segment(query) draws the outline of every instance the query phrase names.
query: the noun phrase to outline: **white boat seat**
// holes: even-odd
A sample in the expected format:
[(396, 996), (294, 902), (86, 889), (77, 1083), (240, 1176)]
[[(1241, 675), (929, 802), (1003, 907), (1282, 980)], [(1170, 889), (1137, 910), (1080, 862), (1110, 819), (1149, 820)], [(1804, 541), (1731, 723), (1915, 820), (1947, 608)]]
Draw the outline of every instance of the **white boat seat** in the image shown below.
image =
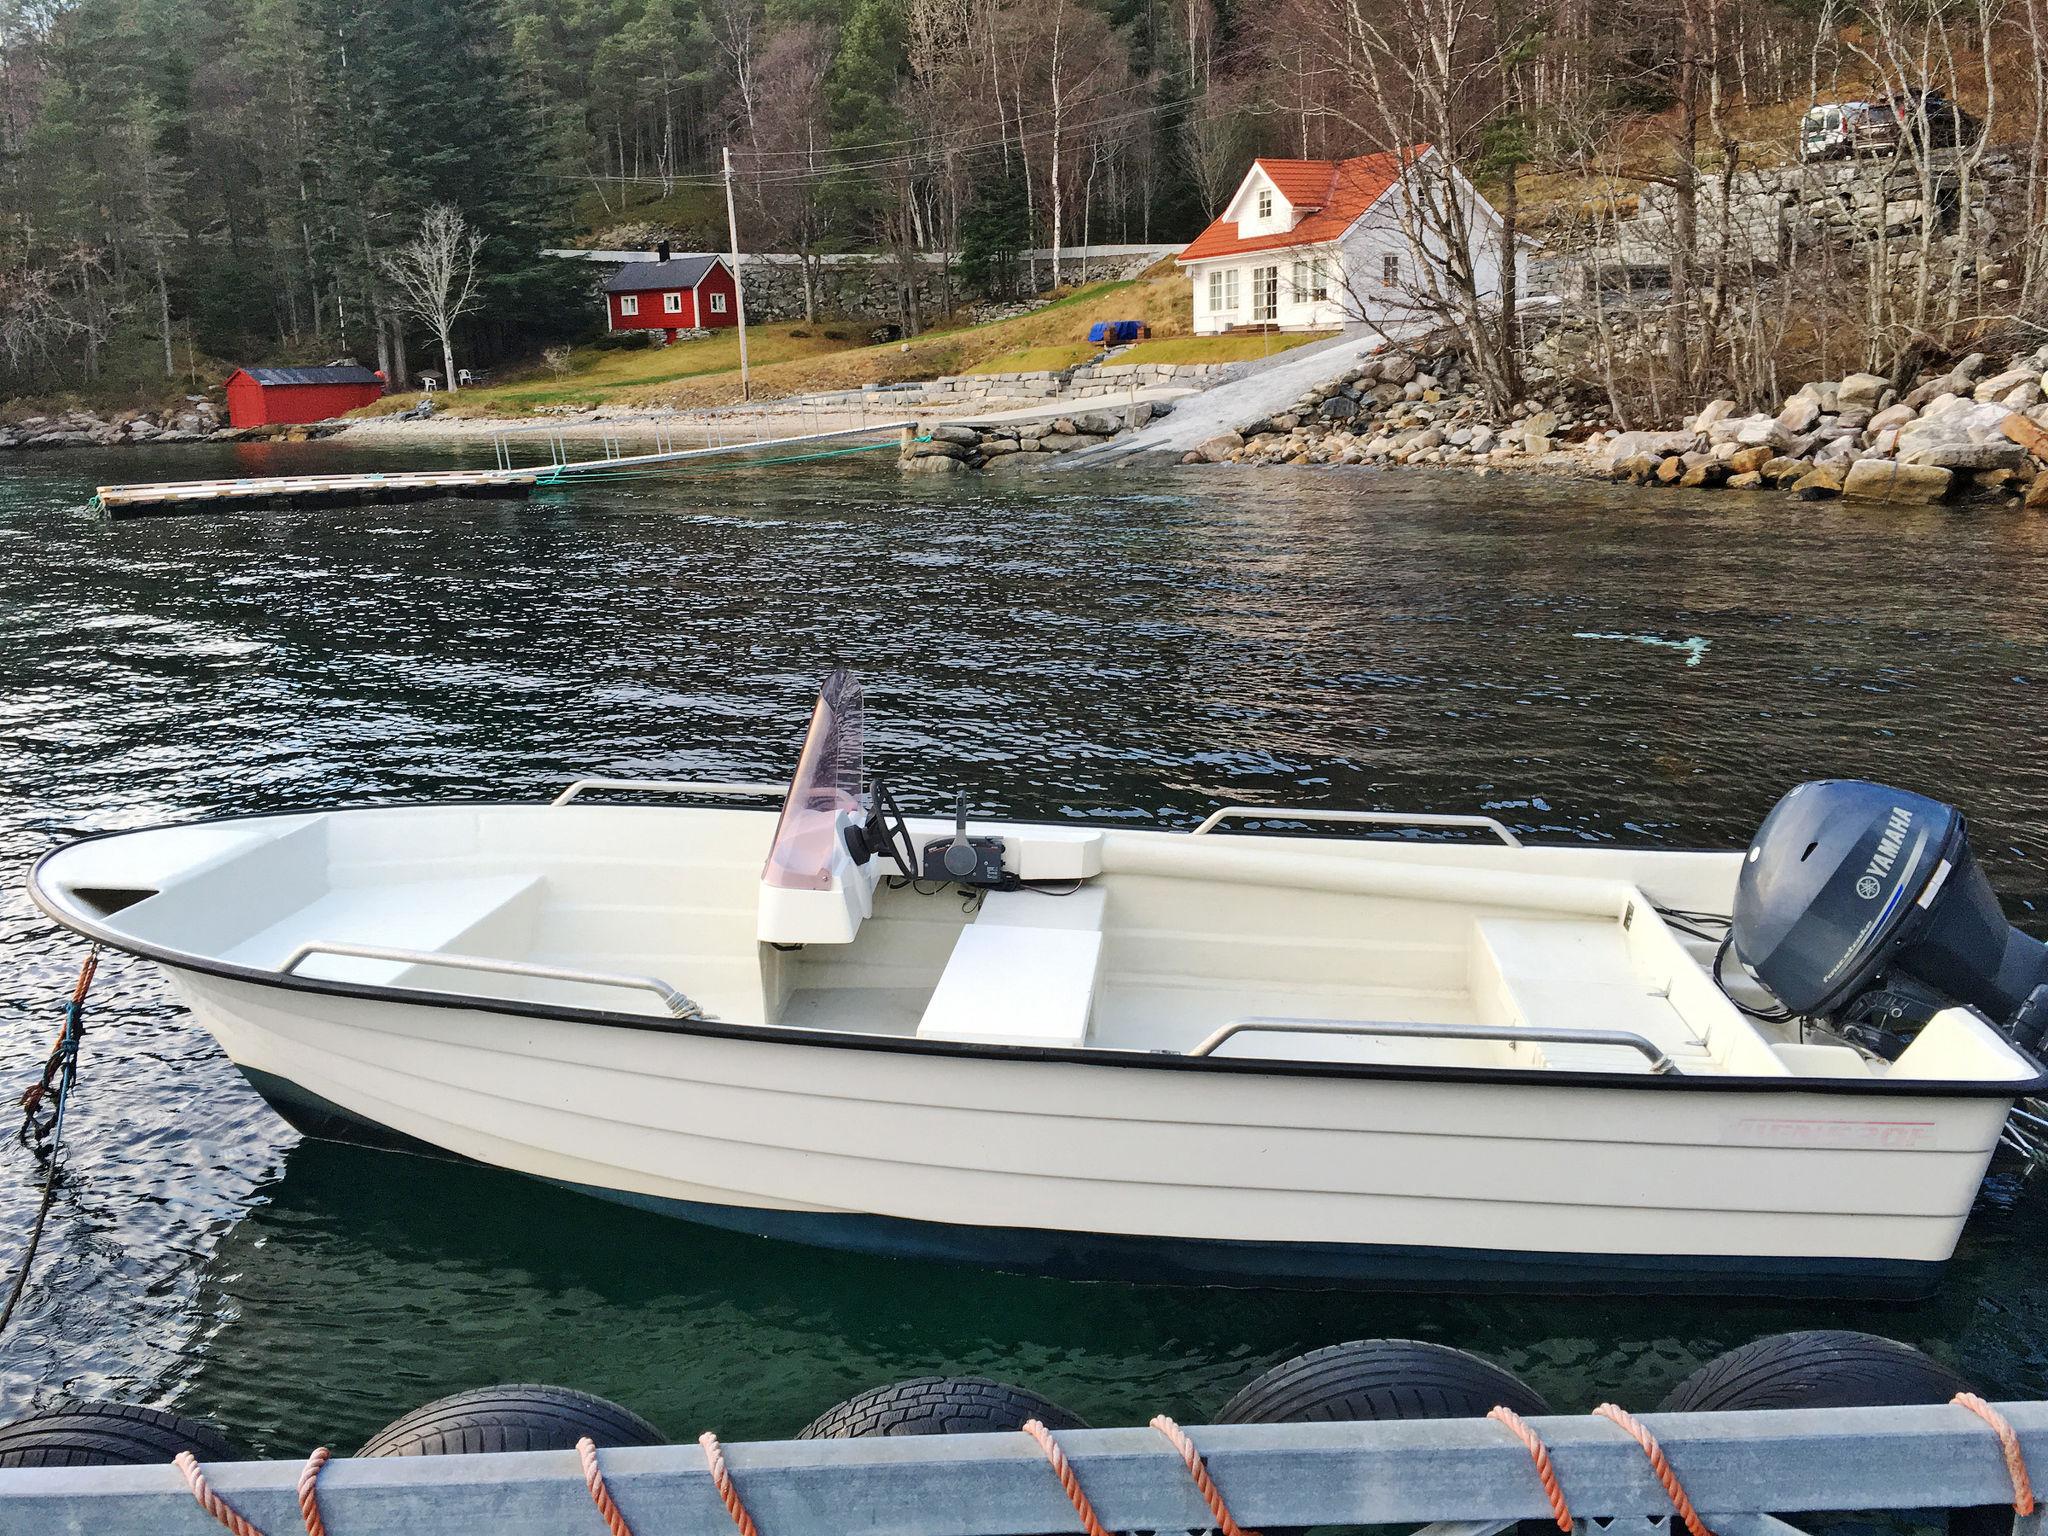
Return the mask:
[[(536, 875), (502, 875), (342, 887), (328, 891), (222, 954), (225, 961), (260, 969), (279, 969), (303, 943), (324, 942), (517, 958), (527, 949), (544, 880)], [(399, 962), (314, 954), (299, 965), (296, 975), (370, 985), (392, 985), (415, 967)], [(424, 977), (447, 990), (465, 990), (461, 971), (421, 969)]]
[[(1604, 1030), (1628, 1032), (1645, 1038), (1684, 1070), (1688, 1061), (1706, 1063), (1710, 1049), (1672, 1005), (1669, 998), (1636, 973), (1625, 937), (1615, 921), (1596, 919), (1577, 920), (1478, 918), (1471, 982), (1480, 1021), (1506, 1028)], [(1626, 1047), (1546, 1043), (1525, 1048), (1531, 1063), (1567, 1071), (1646, 1073), (1653, 1069), (1649, 1059)]]
[(1058, 896), (1036, 891), (988, 891), (975, 921), (963, 929), (918, 1025), (917, 1038), (1003, 1045), (1078, 1046), (1086, 1042), (1101, 959), (1104, 891), (1085, 885), (1071, 894)]

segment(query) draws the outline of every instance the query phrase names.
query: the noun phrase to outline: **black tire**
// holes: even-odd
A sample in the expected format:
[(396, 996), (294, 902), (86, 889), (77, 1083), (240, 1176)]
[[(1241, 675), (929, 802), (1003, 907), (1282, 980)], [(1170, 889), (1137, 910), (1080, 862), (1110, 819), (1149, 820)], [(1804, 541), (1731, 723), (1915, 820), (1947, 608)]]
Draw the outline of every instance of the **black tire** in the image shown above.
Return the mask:
[(1880, 1336), (1847, 1330), (1807, 1330), (1768, 1336), (1713, 1358), (1674, 1387), (1659, 1405), (1659, 1411), (1672, 1412), (1754, 1409), (1924, 1405), (1946, 1403), (1958, 1392), (1972, 1390), (1965, 1378), (1915, 1348)]
[[(1912, 1346), (1872, 1334), (1846, 1330), (1805, 1330), (1768, 1336), (1713, 1358), (1673, 1388), (1658, 1407), (1663, 1412), (1707, 1412), (1755, 1409), (1939, 1405), (1972, 1387), (1962, 1376)], [(2013, 1525), (2009, 1507), (1976, 1507), (1948, 1511), (1949, 1536), (2003, 1536)]]
[(1055, 1403), (1025, 1389), (982, 1377), (921, 1377), (870, 1389), (846, 1400), (825, 1411), (796, 1436), (800, 1439), (956, 1434), (1016, 1431), (1034, 1417), (1051, 1430), (1087, 1428), (1084, 1421)]
[(668, 1439), (653, 1425), (624, 1407), (599, 1397), (571, 1389), (547, 1385), (509, 1384), (474, 1390), (432, 1401), (402, 1416), (372, 1437), (356, 1454), (360, 1457), (453, 1455), (518, 1451), (571, 1449), (586, 1435), (600, 1447), (665, 1444)]
[(1445, 1346), (1410, 1340), (1366, 1340), (1339, 1344), (1311, 1351), (1272, 1367), (1241, 1389), (1219, 1413), (1216, 1422), (1240, 1424), (1434, 1419), (1482, 1417), (1494, 1406), (1506, 1406), (1527, 1417), (1551, 1412), (1543, 1397), (1504, 1369), (1474, 1355)]
[(79, 1402), (32, 1414), (0, 1427), (0, 1467), (51, 1467), (165, 1464), (187, 1449), (203, 1462), (239, 1461), (240, 1454), (213, 1425), (164, 1410), (127, 1404)]

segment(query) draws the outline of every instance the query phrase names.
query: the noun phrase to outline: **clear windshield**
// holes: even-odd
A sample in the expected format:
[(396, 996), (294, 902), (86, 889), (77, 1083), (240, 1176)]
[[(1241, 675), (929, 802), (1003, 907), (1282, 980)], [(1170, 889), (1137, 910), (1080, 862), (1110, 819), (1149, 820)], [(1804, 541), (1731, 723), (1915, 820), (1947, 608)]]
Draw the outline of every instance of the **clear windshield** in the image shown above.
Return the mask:
[(782, 888), (817, 890), (829, 888), (840, 812), (865, 813), (861, 795), (863, 711), (863, 691), (858, 679), (845, 670), (834, 670), (822, 684), (763, 873), (764, 883)]

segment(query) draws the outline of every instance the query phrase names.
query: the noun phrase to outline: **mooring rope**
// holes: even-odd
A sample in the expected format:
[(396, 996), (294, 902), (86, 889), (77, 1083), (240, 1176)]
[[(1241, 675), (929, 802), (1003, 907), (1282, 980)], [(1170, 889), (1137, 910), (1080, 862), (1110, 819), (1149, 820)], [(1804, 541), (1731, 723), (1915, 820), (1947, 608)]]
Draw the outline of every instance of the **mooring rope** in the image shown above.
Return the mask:
[(576, 1449), (580, 1458), (585, 1481), (592, 1500), (613, 1536), (633, 1536), (632, 1530), (608, 1488), (598, 1458), (596, 1445), (588, 1435), (577, 1441)]
[(566, 474), (553, 471), (541, 473), (534, 482), (536, 487), (568, 487), (576, 484), (626, 480), (655, 476), (818, 461), (857, 454), (896, 450), (898, 445), (893, 441), (797, 454), (748, 459), (737, 457), (727, 461), (708, 465), (700, 461), (677, 461), (672, 464)]
[(1174, 1448), (1187, 1468), (1223, 1536), (1259, 1536), (1258, 1532), (1242, 1526), (1234, 1519), (1206, 1466), (1205, 1460), (1182, 1428), (1171, 1417), (1161, 1414), (1150, 1420), (1150, 1426), (1162, 1434)]
[(1969, 1392), (1961, 1392), (1951, 1399), (1952, 1405), (1962, 1407), (1982, 1420), (1993, 1430), (1999, 1441), (2013, 1489), (2013, 1506), (2016, 1515), (2023, 1518), (2035, 1513), (2036, 1501), (2032, 1483), (2016, 1432), (2002, 1413), (1981, 1397)]
[(210, 1485), (198, 1461), (190, 1450), (178, 1452), (173, 1463), (182, 1474), (195, 1500), (204, 1511), (236, 1536), (265, 1536), (262, 1532), (224, 1500)]
[[(46, 1162), (44, 1184), (32, 1230), (4, 1305), (0, 1305), (0, 1332), (5, 1330), (24, 1292), (54, 1198), (67, 1106), (77, 1074), (79, 1046), (82, 1039), (85, 1001), (97, 971), (99, 946), (93, 945), (82, 965), (65, 1013), (64, 1024), (44, 1064), (40, 1079), (21, 1095), (23, 1121), (17, 1139)], [(54, 1101), (46, 1120), (39, 1115), (44, 1100), (52, 1094), (54, 1083)]]
[(1042, 1422), (1034, 1418), (1022, 1425), (1022, 1432), (1034, 1441), (1051, 1467), (1062, 1489), (1080, 1520), (1086, 1536), (1110, 1536), (1098, 1517), (1090, 1500), (1081, 1486), (1069, 1459)]
[(309, 1536), (327, 1536), (318, 1501), (318, 1480), (332, 1453), (327, 1446), (320, 1446), (311, 1452), (297, 1482), (296, 1495), (303, 1523)]
[(731, 1519), (741, 1536), (759, 1536), (758, 1528), (740, 1497), (727, 1464), (723, 1448), (714, 1432), (706, 1431), (699, 1438), (712, 1479)]
[(1519, 1414), (1503, 1405), (1498, 1405), (1489, 1411), (1487, 1418), (1502, 1425), (1522, 1444), (1529, 1454), (1559, 1529), (1567, 1534), (1573, 1530), (1573, 1519), (1548, 1449), (1533, 1429)]
[(1675, 1512), (1691, 1536), (1713, 1536), (1711, 1529), (1705, 1524), (1653, 1434), (1632, 1415), (1614, 1403), (1603, 1403), (1593, 1410), (1594, 1415), (1607, 1419), (1629, 1434), (1643, 1450), (1652, 1470), (1673, 1506)]

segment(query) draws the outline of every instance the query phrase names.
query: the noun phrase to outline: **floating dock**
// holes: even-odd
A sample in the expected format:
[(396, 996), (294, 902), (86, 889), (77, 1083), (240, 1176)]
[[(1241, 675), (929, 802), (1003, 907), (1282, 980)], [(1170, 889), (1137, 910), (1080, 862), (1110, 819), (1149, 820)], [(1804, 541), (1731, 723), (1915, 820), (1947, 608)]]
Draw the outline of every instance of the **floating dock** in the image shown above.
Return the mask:
[[(905, 420), (764, 439), (753, 438), (688, 447), (678, 446), (675, 424), (642, 420), (605, 424), (600, 458), (570, 459), (566, 430), (552, 425), (502, 429), (493, 435), (497, 465), (488, 469), (247, 477), (100, 486), (93, 504), (112, 519), (197, 513), (228, 508), (295, 507), (384, 503), (443, 498), (525, 498), (534, 488), (569, 486), (580, 480), (607, 479), (630, 473), (653, 473), (702, 461), (880, 439), (864, 446), (885, 448), (915, 432), (916, 422)], [(515, 464), (515, 446), (530, 435), (540, 437), (550, 452), (545, 463)], [(652, 452), (627, 453), (626, 438), (644, 436), (651, 423)]]
[[(1529, 1418), (1529, 1442), (1491, 1419), (1232, 1425), (1187, 1430), (1218, 1500), (1246, 1527), (1267, 1531), (1333, 1524), (1421, 1527), (1419, 1536), (1494, 1536), (1525, 1520), (1578, 1531), (1720, 1536), (1802, 1536), (1790, 1520), (1807, 1514), (2015, 1508), (2017, 1536), (2039, 1531), (2025, 1467), (2048, 1465), (2048, 1403), (1997, 1404), (2011, 1444), (1961, 1405), (1643, 1415), (1644, 1444), (1609, 1419), (1588, 1414)], [(1077, 1497), (1027, 1433), (910, 1436), (740, 1444), (723, 1448), (723, 1481), (697, 1444), (603, 1449), (595, 1454), (617, 1521), (592, 1508), (596, 1489), (574, 1450), (336, 1460), (317, 1473), (317, 1511), (335, 1536), (567, 1536), (611, 1530), (639, 1536), (820, 1536), (1004, 1536), (1082, 1531)], [(219, 1536), (179, 1469), (160, 1466), (0, 1468), (0, 1532), (8, 1536)], [(1061, 1431), (1056, 1445), (1101, 1528), (1112, 1532), (1215, 1530), (1221, 1523), (1181, 1455), (1155, 1427)], [(301, 1460), (205, 1466), (211, 1491), (265, 1536), (301, 1532)]]

